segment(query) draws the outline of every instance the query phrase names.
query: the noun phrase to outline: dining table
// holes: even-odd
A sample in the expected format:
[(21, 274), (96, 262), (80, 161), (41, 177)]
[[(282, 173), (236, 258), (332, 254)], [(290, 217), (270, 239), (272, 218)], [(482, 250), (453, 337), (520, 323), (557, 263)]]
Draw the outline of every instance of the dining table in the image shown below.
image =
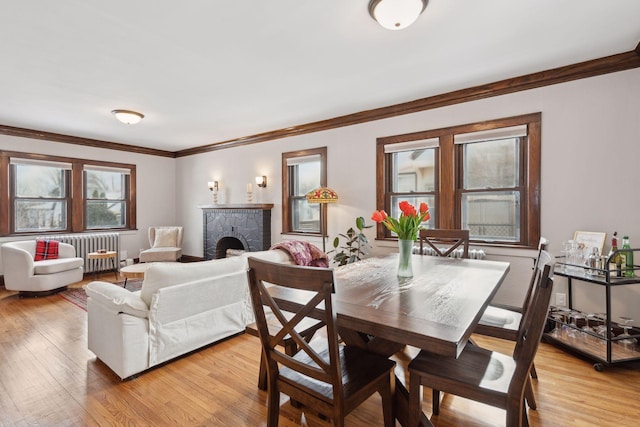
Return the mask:
[[(406, 348), (428, 351), (448, 357), (458, 357), (463, 350), (485, 309), (498, 290), (509, 270), (509, 262), (416, 255), (412, 255), (413, 277), (401, 277), (397, 275), (398, 253), (386, 256), (372, 257), (334, 269), (334, 304), (339, 335), (346, 345), (354, 345), (375, 353), (390, 357), (399, 362), (395, 377), (396, 417), (402, 426), (408, 426), (408, 391), (403, 382), (406, 377), (406, 365), (410, 360)], [(284, 310), (294, 311), (303, 305), (307, 298), (303, 292), (274, 286), (269, 292)], [(421, 425), (432, 425), (428, 417), (422, 416)]]

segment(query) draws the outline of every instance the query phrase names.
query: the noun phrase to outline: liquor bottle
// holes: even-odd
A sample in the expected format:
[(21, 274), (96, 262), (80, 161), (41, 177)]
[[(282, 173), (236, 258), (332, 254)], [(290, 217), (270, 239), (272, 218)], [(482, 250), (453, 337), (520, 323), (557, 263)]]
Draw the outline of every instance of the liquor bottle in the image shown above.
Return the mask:
[(609, 262), (609, 269), (610, 277), (615, 275), (619, 277), (622, 276), (622, 265), (621, 267), (622, 260), (619, 252), (616, 251), (618, 250), (617, 243), (617, 232), (614, 231), (611, 244), (611, 249), (608, 256)]
[(631, 249), (629, 240), (629, 236), (623, 236), (622, 245), (622, 249), (630, 249), (623, 252), (625, 259), (625, 266), (623, 267), (624, 271), (624, 276), (629, 277), (634, 277), (634, 268), (633, 251), (629, 250)]

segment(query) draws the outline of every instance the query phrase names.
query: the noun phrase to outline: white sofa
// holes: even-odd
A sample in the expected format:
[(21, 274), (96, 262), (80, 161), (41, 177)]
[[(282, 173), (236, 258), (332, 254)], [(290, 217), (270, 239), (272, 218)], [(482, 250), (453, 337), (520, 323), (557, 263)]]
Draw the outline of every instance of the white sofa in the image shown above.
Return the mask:
[(24, 295), (42, 295), (63, 289), (70, 284), (80, 282), (83, 277), (84, 260), (76, 256), (74, 246), (63, 243), (59, 243), (57, 259), (51, 259), (35, 261), (36, 240), (28, 240), (4, 243), (1, 247), (5, 288), (9, 290), (18, 291)]
[(152, 367), (219, 340), (244, 331), (246, 325), (254, 322), (246, 274), (248, 256), (289, 264), (293, 263), (287, 252), (279, 250), (246, 253), (240, 256), (194, 263), (153, 263), (149, 265), (140, 291), (132, 292), (110, 283), (95, 281), (86, 285), (88, 318), (88, 348), (123, 380)]

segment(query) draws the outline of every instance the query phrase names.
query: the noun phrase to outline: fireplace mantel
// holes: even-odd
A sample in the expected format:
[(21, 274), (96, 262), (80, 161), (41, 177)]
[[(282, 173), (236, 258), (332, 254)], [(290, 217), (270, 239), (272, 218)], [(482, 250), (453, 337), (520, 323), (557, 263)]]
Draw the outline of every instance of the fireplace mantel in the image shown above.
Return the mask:
[(205, 260), (225, 257), (226, 249), (240, 249), (249, 252), (267, 250), (271, 245), (271, 210), (274, 204), (245, 203), (247, 204), (216, 204), (199, 206), (203, 211), (203, 230), (204, 256)]
[(263, 204), (247, 203), (242, 204), (220, 204), (202, 205), (198, 208), (205, 209), (250, 209), (267, 210), (271, 210), (274, 205), (272, 204)]

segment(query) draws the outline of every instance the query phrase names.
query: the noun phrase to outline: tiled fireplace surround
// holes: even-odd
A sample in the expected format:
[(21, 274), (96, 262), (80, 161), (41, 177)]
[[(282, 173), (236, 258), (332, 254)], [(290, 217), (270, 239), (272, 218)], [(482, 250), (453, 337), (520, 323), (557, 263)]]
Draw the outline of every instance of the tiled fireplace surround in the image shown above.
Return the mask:
[(226, 257), (227, 249), (250, 251), (260, 251), (269, 249), (271, 245), (271, 210), (274, 204), (230, 204), (226, 205), (217, 205), (203, 206), (203, 229), (204, 259), (208, 260)]

